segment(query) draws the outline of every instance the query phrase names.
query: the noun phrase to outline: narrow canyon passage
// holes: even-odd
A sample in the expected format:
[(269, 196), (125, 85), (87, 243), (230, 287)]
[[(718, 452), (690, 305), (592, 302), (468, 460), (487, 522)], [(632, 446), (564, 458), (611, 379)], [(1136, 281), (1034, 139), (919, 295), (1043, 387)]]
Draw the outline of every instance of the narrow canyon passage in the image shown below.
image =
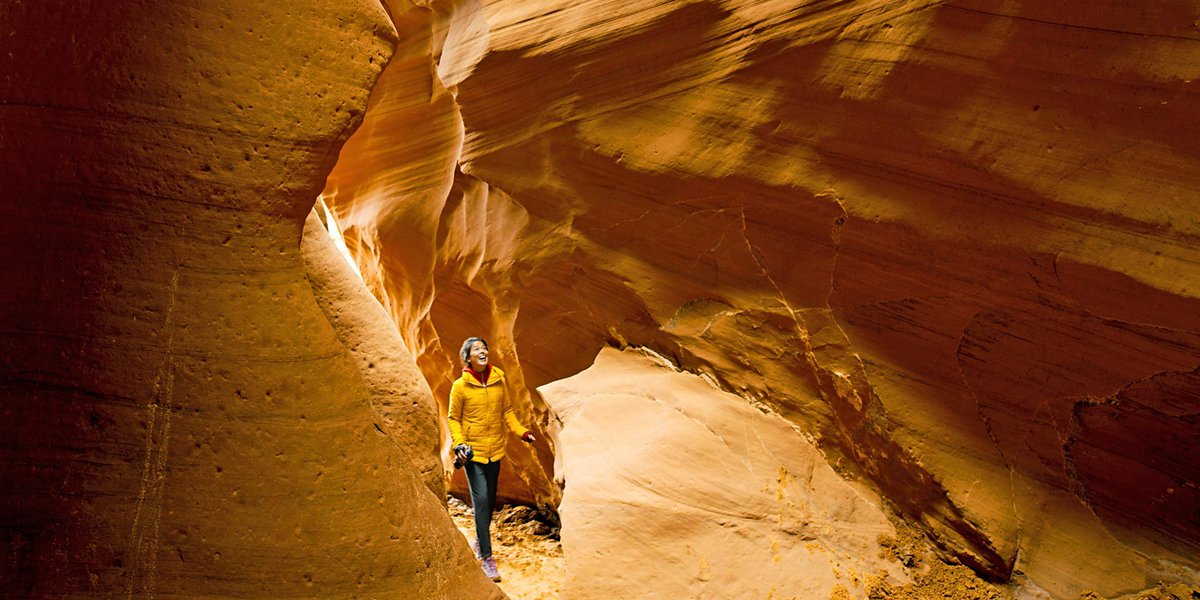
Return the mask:
[[(1200, 598), (1200, 83), (1200, 3), (903, 1), (697, 0), (354, 0), (346, 2), (51, 2), (0, 2), (0, 393), (0, 598), (703, 598), (1156, 600)], [(446, 406), (465, 337), (486, 336), (516, 415), (537, 441), (507, 440), (494, 533), (503, 581), (494, 585), (471, 554), (466, 479), (451, 466)]]
[[(561, 510), (565, 597), (724, 596), (746, 593), (806, 597), (902, 593), (965, 572), (972, 588), (1017, 597), (1076, 598), (1085, 591), (1112, 598), (1169, 582), (1197, 582), (1197, 465), (1184, 457), (1198, 445), (1200, 339), (1196, 295), (1195, 140), (1187, 135), (1197, 37), (1188, 24), (1197, 7), (1184, 3), (1137, 14), (1119, 6), (1054, 8), (1012, 4), (998, 11), (969, 2), (842, 3), (648, 2), (627, 3), (442, 2), (389, 5), (395, 23), (407, 32), (374, 89), (360, 130), (347, 142), (323, 190), (368, 285), (386, 306), (444, 410), (459, 339), (485, 331), (497, 361), (515, 375), (518, 414), (540, 432), (538, 446), (514, 445), (503, 500)], [(792, 503), (768, 520), (769, 487)], [(705, 387), (667, 382), (666, 373), (706, 380)], [(737, 446), (749, 431), (763, 437), (757, 447)], [(660, 356), (636, 368), (621, 358)], [(465, 481), (451, 479), (451, 492), (465, 498)], [(646, 539), (642, 521), (666, 532)], [(1133, 49), (1133, 32), (1153, 48)]]

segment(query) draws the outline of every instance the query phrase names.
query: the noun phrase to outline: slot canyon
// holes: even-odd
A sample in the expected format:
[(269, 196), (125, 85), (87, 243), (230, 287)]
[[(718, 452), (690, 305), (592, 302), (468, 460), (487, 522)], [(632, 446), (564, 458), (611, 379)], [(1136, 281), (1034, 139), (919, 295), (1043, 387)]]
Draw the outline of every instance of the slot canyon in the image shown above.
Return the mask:
[[(319, 1), (3, 0), (0, 12), (0, 598), (792, 599), (1200, 600), (1200, 1), (851, 0), (363, 0)], [(538, 438), (529, 446), (510, 438), (498, 496), (549, 522), (556, 570), (522, 571), (515, 558), (533, 542), (497, 545), (502, 583), (486, 578), (451, 510), (469, 496), (462, 472), (451, 465), (446, 412), (464, 338), (487, 337), (518, 417)]]

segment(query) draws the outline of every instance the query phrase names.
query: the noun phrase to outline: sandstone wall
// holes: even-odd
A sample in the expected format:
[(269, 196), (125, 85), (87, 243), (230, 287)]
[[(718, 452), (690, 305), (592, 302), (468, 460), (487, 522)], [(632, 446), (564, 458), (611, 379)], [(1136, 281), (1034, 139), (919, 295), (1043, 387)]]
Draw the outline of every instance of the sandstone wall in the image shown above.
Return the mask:
[(2, 3), (0, 9), (0, 256), (0, 598), (271, 598), (290, 597), (503, 598), (483, 576), (439, 503), (402, 452), (376, 429), (367, 386), (351, 354), (315, 300), (300, 249), (301, 227), (343, 142), (359, 123), (370, 90), (398, 39), (382, 7), (372, 2), (209, 2), (202, 5), (145, 1)]
[[(947, 553), (987, 576), (1066, 599), (1088, 585), (1110, 596), (1163, 580), (1197, 579), (1200, 375), (1198, 165), (1199, 5), (1189, 0), (1140, 5), (1112, 1), (1056, 3), (907, 0), (902, 2), (437, 0), (401, 24), (405, 59), (384, 73), (361, 130), (350, 140), (326, 190), (424, 370), (443, 403), (459, 339), (479, 330), (492, 336), (499, 364), (521, 371), (529, 388), (578, 373), (604, 345), (647, 345), (816, 435), (825, 453), (868, 479)], [(513, 457), (529, 489), (516, 490), (526, 499), (555, 500), (544, 452)], [(524, 412), (545, 427), (554, 420), (534, 395)]]
[(809, 440), (779, 416), (763, 412), (695, 375), (680, 373), (660, 357), (633, 350), (605, 349), (587, 371), (538, 389), (564, 424), (556, 438), (561, 457), (559, 472), (567, 481), (560, 509), (567, 574), (563, 596), (571, 598), (766, 598), (770, 597), (829, 598), (837, 585), (862, 597), (872, 579), (882, 576), (907, 583), (910, 574), (903, 563), (879, 549), (879, 539), (895, 539), (896, 531), (886, 517), (881, 500), (864, 487), (844, 481)]
[(324, 205), (318, 205), (306, 220), (301, 247), (308, 277), (318, 304), (337, 334), (339, 341), (349, 351), (370, 391), (369, 401), (376, 419), (373, 424), (379, 432), (386, 435), (417, 469), (427, 488), (439, 499), (445, 498), (446, 479), (441, 458), (441, 439), (437, 405), (424, 378), (386, 311), (364, 285), (361, 278), (332, 240), (327, 229), (330, 225), (319, 217)]

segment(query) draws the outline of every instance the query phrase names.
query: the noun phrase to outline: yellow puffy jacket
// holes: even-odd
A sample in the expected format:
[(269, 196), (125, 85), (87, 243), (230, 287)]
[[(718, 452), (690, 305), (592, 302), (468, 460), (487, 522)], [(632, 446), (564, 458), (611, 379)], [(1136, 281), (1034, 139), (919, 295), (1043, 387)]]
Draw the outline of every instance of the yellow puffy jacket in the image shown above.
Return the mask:
[(508, 399), (504, 371), (492, 365), (487, 385), (482, 384), (472, 375), (464, 371), (462, 375), (452, 386), (449, 403), (448, 422), (454, 446), (465, 443), (473, 448), (473, 462), (488, 463), (497, 461), (505, 457), (506, 430), (512, 430), (519, 438), (528, 431), (516, 418)]

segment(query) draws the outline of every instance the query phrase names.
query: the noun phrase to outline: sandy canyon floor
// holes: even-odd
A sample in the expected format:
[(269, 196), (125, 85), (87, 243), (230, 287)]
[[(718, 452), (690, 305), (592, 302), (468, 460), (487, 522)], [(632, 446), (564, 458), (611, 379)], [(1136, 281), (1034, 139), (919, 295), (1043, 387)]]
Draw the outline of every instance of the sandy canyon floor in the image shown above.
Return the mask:
[[(556, 600), (560, 597), (561, 585), (566, 575), (562, 546), (558, 538), (558, 529), (545, 523), (534, 509), (525, 506), (511, 505), (500, 508), (494, 515), (492, 530), (493, 536), (493, 550), (502, 578), (499, 587), (513, 600)], [(469, 541), (474, 539), (473, 510), (459, 499), (451, 497), (447, 500), (449, 513), (463, 536)]]
[[(513, 600), (559, 600), (567, 572), (558, 527), (551, 524), (546, 516), (527, 506), (509, 505), (496, 511), (493, 523), (494, 551), (503, 579), (498, 586)], [(932, 598), (954, 600), (1013, 600), (1013, 596), (1001, 588), (980, 579), (968, 568), (917, 556), (921, 553), (913, 540), (889, 538), (881, 541), (880, 552), (894, 554), (901, 558), (927, 562), (925, 571), (911, 585), (897, 586), (880, 577), (868, 584), (870, 600), (923, 600)], [(1135, 594), (1124, 596), (1118, 600), (1200, 600), (1200, 587), (1176, 584), (1164, 585)], [(474, 537), (473, 511), (461, 500), (451, 497), (447, 499), (449, 513), (462, 535), (469, 541)], [(845, 589), (835, 588), (829, 600), (848, 600), (852, 597)], [(1092, 592), (1084, 592), (1078, 600), (1113, 600)]]

